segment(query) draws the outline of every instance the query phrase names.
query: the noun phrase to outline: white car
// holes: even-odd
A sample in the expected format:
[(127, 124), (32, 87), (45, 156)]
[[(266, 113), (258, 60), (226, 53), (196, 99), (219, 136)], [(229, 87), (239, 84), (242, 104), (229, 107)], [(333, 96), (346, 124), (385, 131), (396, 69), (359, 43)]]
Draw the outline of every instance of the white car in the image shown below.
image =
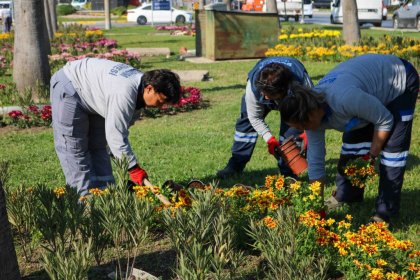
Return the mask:
[(90, 1), (88, 0), (72, 0), (71, 3), (72, 6), (77, 10), (83, 10), (85, 9), (87, 4)]
[(151, 22), (156, 23), (190, 23), (192, 20), (192, 13), (191, 13), (173, 8), (169, 10), (152, 10), (152, 4), (143, 4), (143, 5), (134, 9), (127, 10), (127, 22), (136, 22), (140, 25), (144, 25)]
[[(380, 27), (382, 23), (383, 9), (382, 0), (356, 0), (357, 4), (358, 14), (358, 21), (360, 25), (366, 23), (370, 23), (375, 26)], [(331, 13), (330, 20), (332, 24), (340, 23), (341, 25), (343, 22), (343, 13), (342, 2), (345, 0), (334, 0), (331, 5)]]
[(11, 5), (11, 1), (0, 1), (0, 19), (2, 16), (3, 12), (9, 12), (10, 14)]

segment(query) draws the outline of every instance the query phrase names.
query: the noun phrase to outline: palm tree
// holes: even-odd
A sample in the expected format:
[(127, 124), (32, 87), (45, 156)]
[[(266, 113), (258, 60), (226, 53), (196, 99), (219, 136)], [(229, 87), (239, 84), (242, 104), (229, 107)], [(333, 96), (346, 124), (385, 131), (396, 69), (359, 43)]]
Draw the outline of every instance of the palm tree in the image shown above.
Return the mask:
[(48, 85), (51, 73), (48, 59), (48, 55), (50, 48), (44, 14), (44, 0), (15, 0), (14, 2), (16, 22), (15, 26), (13, 78), (19, 92), (23, 92), (27, 88), (34, 88), (37, 84), (44, 85)]
[(357, 4), (356, 0), (347, 0), (343, 2), (343, 39), (347, 45), (353, 45), (357, 44), (360, 40), (361, 35), (358, 20)]
[(5, 280), (17, 280), (21, 279), (21, 278), (12, 236), (7, 214), (5, 193), (3, 188), (8, 176), (8, 164), (2, 161), (0, 164), (0, 249), (0, 279)]

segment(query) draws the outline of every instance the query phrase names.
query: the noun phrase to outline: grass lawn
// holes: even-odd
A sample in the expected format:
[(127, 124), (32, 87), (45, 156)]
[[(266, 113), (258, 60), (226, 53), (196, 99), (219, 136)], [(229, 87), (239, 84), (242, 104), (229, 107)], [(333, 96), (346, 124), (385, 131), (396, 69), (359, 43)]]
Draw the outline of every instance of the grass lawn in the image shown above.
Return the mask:
[[(142, 71), (157, 68), (167, 68), (176, 70), (197, 69), (208, 70), (212, 80), (185, 84), (201, 88), (203, 96), (210, 106), (206, 109), (157, 118), (139, 120), (130, 130), (130, 142), (141, 166), (148, 172), (150, 181), (158, 186), (170, 178), (178, 183), (184, 184), (193, 179), (198, 179), (204, 182), (217, 184), (222, 187), (229, 187), (237, 183), (254, 186), (263, 184), (265, 176), (277, 173), (276, 160), (268, 154), (266, 146), (262, 140), (258, 141), (254, 154), (243, 175), (220, 182), (215, 177), (216, 171), (224, 167), (230, 155), (230, 149), (232, 145), (235, 121), (239, 114), (241, 98), (244, 92), (247, 73), (258, 60), (230, 61), (220, 61), (208, 64), (195, 64), (177, 60), (176, 54), (169, 58), (159, 57), (142, 57)], [(22, 130), (3, 128), (0, 133), (0, 160), (8, 160), (12, 163), (11, 185), (23, 184), (28, 185), (45, 184), (51, 187), (64, 185), (64, 178), (54, 148), (51, 128)], [(411, 149), (403, 188), (401, 214), (398, 221), (393, 224), (392, 230), (398, 237), (414, 241), (420, 249), (420, 210), (418, 201), (420, 197), (420, 113), (417, 109), (414, 123)], [(194, 37), (156, 35), (157, 31), (149, 27), (114, 28), (107, 32), (107, 37), (116, 39), (121, 47), (169, 47), (173, 53), (177, 54), (180, 47), (195, 48)], [(327, 131), (327, 171), (329, 183), (325, 194), (329, 195), (334, 188), (335, 167), (341, 146), (341, 136), (338, 132)], [(367, 189), (364, 203), (349, 206), (342, 210), (352, 214), (357, 223), (366, 223), (372, 211), (377, 190), (376, 184)], [(332, 63), (312, 62), (304, 63), (315, 84), (328, 71), (336, 65)], [(275, 111), (268, 115), (267, 121), (276, 136), (279, 129), (279, 112)], [(374, 36), (381, 36), (386, 32), (365, 30), (361, 32)], [(156, 254), (163, 247), (156, 244), (149, 256)], [(406, 33), (410, 36), (420, 37), (419, 33)], [(33, 272), (28, 268), (25, 273)]]

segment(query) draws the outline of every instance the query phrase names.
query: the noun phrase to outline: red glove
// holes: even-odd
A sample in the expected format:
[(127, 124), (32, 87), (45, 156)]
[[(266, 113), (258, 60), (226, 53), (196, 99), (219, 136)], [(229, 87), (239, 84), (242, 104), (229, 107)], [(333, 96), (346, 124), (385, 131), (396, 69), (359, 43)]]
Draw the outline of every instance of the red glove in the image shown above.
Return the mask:
[(128, 171), (129, 173), (130, 178), (135, 184), (143, 186), (144, 184), (143, 182), (145, 178), (148, 178), (148, 176), (145, 170), (141, 169), (138, 165), (136, 165)]
[(372, 155), (370, 152), (366, 154), (367, 155), (362, 156), (362, 159), (366, 161), (370, 161), (370, 164), (375, 165), (375, 163), (377, 159), (377, 157)]
[(280, 147), (280, 143), (278, 142), (274, 136), (272, 136), (268, 141), (267, 143), (268, 147), (268, 152), (273, 155), (276, 155), (275, 149), (276, 147)]
[(302, 141), (302, 144), (304, 145), (302, 145), (304, 150), (308, 150), (307, 149), (308, 142), (307, 137), (305, 130), (303, 133), (298, 136)]

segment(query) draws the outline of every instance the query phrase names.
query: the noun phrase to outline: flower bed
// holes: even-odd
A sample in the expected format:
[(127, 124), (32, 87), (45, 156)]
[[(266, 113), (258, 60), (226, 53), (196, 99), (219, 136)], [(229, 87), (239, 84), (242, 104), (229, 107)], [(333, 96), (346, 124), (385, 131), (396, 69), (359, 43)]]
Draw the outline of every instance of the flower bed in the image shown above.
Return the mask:
[[(117, 41), (103, 37), (103, 31), (96, 29), (87, 29), (77, 25), (70, 25), (60, 32), (56, 33), (54, 38), (51, 42), (51, 50), (52, 54), (49, 56), (50, 60), (51, 71), (54, 72), (61, 68), (66, 62), (87, 57), (93, 57), (104, 58), (129, 64), (136, 68), (140, 68), (140, 59), (139, 55), (125, 50), (117, 50), (118, 45)], [(13, 52), (13, 34), (1, 34), (0, 39), (0, 74), (10, 71), (12, 66)]]
[(27, 128), (37, 126), (50, 126), (52, 119), (52, 113), (50, 105), (40, 106), (33, 105), (26, 107), (24, 107), (22, 111), (18, 110), (13, 110), (7, 114), (9, 118), (5, 120), (7, 124), (16, 126), (20, 128)]
[(202, 108), (206, 106), (203, 102), (200, 89), (196, 87), (188, 87), (182, 86), (181, 91), (181, 96), (180, 100), (177, 104), (171, 105), (166, 105), (161, 108), (146, 108), (143, 114), (147, 117), (152, 117), (152, 118), (164, 115), (170, 115), (175, 114), (179, 112), (184, 112)]
[[(8, 113), (3, 124), (16, 126), (20, 128), (27, 128), (37, 126), (50, 126), (52, 121), (51, 108), (49, 105), (41, 106), (30, 105), (25, 107), (21, 110), (15, 110)], [(201, 90), (196, 87), (188, 87), (182, 86), (182, 96), (178, 104), (172, 105), (166, 105), (161, 108), (146, 108), (144, 111), (144, 116), (153, 118), (164, 115), (172, 115), (180, 112), (184, 112), (202, 108), (205, 106), (201, 96)], [(15, 95), (15, 91), (11, 90), (11, 88), (6, 85), (0, 85), (0, 95), (3, 91), (5, 95), (11, 93)]]
[(385, 35), (382, 39), (362, 38), (358, 46), (353, 46), (345, 45), (341, 37), (341, 32), (330, 30), (304, 29), (297, 29), (293, 28), (287, 29), (282, 29), (282, 33), (279, 37), (279, 44), (274, 47), (267, 50), (266, 56), (291, 56), (306, 61), (327, 61), (340, 62), (355, 56), (368, 53), (392, 54), (411, 61), (415, 65), (420, 65), (420, 40), (404, 37)]
[[(253, 189), (239, 184), (228, 189), (221, 189), (210, 185), (173, 192), (167, 188), (136, 186), (133, 193), (127, 192), (124, 177), (118, 177), (127, 171), (117, 161), (117, 185), (104, 190), (91, 188), (90, 195), (80, 198), (71, 187), (59, 187), (54, 189), (17, 187), (13, 190), (7, 189), (8, 211), (17, 234), (28, 236), (36, 234), (48, 257), (41, 261), (52, 279), (59, 271), (82, 278), (81, 271), (85, 274), (93, 257), (100, 265), (104, 248), (109, 246), (115, 250), (121, 273), (120, 258), (131, 258), (139, 254), (139, 247), (150, 233), (149, 227), (163, 229), (169, 237), (177, 254), (175, 273), (179, 279), (215, 279), (225, 279), (229, 276), (239, 278), (238, 270), (244, 263), (244, 254), (260, 252), (262, 261), (267, 264), (261, 272), (267, 279), (328, 279), (343, 276), (347, 279), (414, 279), (420, 277), (420, 253), (409, 240), (399, 240), (392, 234), (384, 223), (376, 223), (358, 226), (351, 224), (352, 218), (349, 214), (343, 219), (323, 216), (320, 183), (309, 184), (278, 175), (267, 176), (264, 185)], [(163, 206), (155, 193), (165, 194), (171, 202), (171, 206)], [(83, 261), (83, 271), (64, 264)], [(20, 246), (26, 248), (35, 244), (22, 238)], [(121, 256), (122, 248), (129, 248), (126, 256)], [(69, 252), (63, 258), (62, 251)], [(29, 254), (26, 259), (34, 259)]]

